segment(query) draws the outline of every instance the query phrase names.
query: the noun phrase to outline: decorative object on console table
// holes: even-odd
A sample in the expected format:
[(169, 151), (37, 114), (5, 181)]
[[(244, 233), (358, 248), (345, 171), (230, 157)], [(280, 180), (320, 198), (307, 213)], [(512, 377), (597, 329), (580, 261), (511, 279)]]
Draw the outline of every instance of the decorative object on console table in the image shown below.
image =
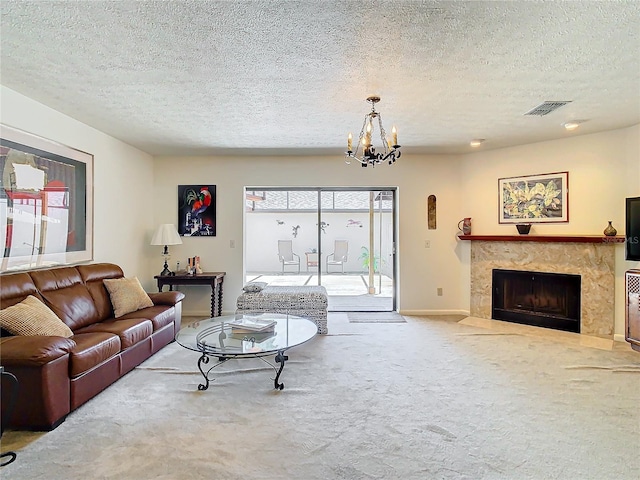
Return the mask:
[(516, 224), (516, 227), (520, 235), (525, 235), (529, 234), (531, 228), (531, 224), (526, 224), (522, 223), (524, 224)]
[(617, 230), (613, 227), (612, 222), (613, 221), (608, 221), (608, 225), (604, 230), (604, 235), (609, 236), (616, 236), (617, 234)]
[(0, 220), (0, 236), (3, 240), (3, 257), (0, 263), (0, 272), (22, 269), (42, 268), (47, 265), (75, 264), (93, 260), (93, 159), (92, 155), (5, 125), (0, 125), (0, 156), (3, 160), (2, 177), (3, 192), (6, 196)]
[(162, 254), (164, 257), (164, 267), (160, 275), (164, 276), (173, 274), (168, 267), (168, 263), (169, 253), (168, 246), (173, 245), (182, 244), (182, 241), (174, 225), (172, 224), (161, 224), (157, 229), (151, 241), (151, 245), (165, 245)]
[(197, 275), (181, 274), (177, 274), (169, 276), (164, 276), (158, 275), (154, 277), (157, 281), (158, 291), (162, 292), (164, 285), (168, 285), (171, 291), (174, 285), (203, 285), (211, 287), (211, 316), (216, 317), (222, 315), (223, 283), (226, 272), (204, 272)]
[(557, 172), (554, 173), (505, 178), (498, 179), (499, 193), (499, 224), (516, 223), (557, 223), (569, 221), (568, 198), (568, 172)]
[(195, 257), (190, 257), (188, 260), (188, 265), (186, 273), (190, 275), (193, 275), (202, 274), (203, 272), (200, 265), (200, 257), (198, 256), (193, 256)]
[(198, 185), (178, 185), (178, 231), (181, 236), (216, 236), (216, 185), (210, 185), (204, 186)]

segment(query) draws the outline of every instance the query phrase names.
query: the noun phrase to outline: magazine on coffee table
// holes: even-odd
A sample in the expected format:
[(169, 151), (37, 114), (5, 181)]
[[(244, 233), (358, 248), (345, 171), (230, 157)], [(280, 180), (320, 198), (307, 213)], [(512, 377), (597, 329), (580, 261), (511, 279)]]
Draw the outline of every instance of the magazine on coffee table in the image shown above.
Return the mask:
[(266, 341), (276, 336), (275, 330), (270, 330), (263, 332), (238, 332), (233, 328), (229, 337), (233, 339), (243, 341), (243, 342), (247, 341), (253, 343), (261, 343)]
[(273, 331), (277, 322), (271, 319), (263, 319), (259, 317), (250, 317), (244, 316), (228, 322), (226, 323), (231, 326), (234, 333), (260, 333)]

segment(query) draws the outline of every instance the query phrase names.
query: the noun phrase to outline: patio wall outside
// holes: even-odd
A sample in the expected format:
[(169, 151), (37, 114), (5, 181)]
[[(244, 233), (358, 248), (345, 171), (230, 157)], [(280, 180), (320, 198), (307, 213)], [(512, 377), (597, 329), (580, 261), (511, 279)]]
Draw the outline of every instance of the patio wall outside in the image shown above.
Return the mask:
[[(278, 258), (278, 240), (292, 240), (293, 251), (301, 257), (301, 272), (306, 272), (305, 252), (309, 252), (314, 248), (319, 249), (317, 242), (317, 212), (290, 212), (284, 211), (275, 213), (269, 212), (246, 212), (245, 261), (245, 269), (247, 273), (266, 273), (281, 272), (282, 268)], [(367, 273), (368, 269), (363, 266), (363, 260), (359, 259), (363, 247), (369, 247), (369, 212), (332, 212), (323, 214), (322, 218), (328, 225), (322, 235), (321, 257), (322, 273), (326, 272), (326, 257), (334, 251), (334, 240), (347, 240), (349, 245), (348, 260), (343, 271), (351, 273)], [(392, 237), (391, 213), (382, 211), (383, 222), (382, 241), (383, 259), (380, 272), (391, 277), (392, 267), (391, 247)], [(374, 243), (376, 247), (375, 255), (379, 255), (380, 242), (379, 215), (377, 211), (374, 215)], [(340, 266), (331, 266), (331, 272), (340, 271)], [(294, 267), (287, 266), (287, 273), (296, 271)], [(293, 227), (298, 225), (297, 236), (293, 235)], [(311, 272), (316, 267), (310, 267)]]

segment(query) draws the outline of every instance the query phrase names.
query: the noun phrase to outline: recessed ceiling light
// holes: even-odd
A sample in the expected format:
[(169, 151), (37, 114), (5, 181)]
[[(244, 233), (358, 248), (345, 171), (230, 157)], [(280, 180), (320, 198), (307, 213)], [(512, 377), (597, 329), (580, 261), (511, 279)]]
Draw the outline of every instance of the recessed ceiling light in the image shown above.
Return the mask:
[(471, 139), (470, 146), (473, 147), (479, 147), (484, 141), (485, 143), (485, 139), (473, 139), (472, 141)]
[(567, 130), (571, 131), (577, 129), (582, 123), (586, 122), (586, 120), (572, 120), (574, 121), (569, 121), (562, 124), (562, 125)]

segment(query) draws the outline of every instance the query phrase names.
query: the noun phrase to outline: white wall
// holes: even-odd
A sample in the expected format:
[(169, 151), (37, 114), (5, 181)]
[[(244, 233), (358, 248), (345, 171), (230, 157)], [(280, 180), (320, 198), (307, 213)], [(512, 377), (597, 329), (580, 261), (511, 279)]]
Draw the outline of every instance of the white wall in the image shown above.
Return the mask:
[[(640, 163), (638, 148), (640, 125), (631, 128), (521, 146), (471, 154), (463, 158), (464, 189), (470, 194), (465, 196), (465, 216), (473, 217), (473, 234), (517, 234), (515, 225), (498, 225), (498, 178), (563, 171), (569, 171), (569, 223), (534, 224), (530, 233), (547, 234), (579, 234), (594, 235), (601, 234), (610, 219), (619, 232), (624, 232), (624, 199), (640, 189), (637, 170)], [(636, 145), (635, 151), (632, 147), (634, 138)]]
[[(474, 234), (512, 235), (517, 233), (514, 225), (498, 225), (498, 178), (564, 171), (569, 171), (569, 223), (532, 225), (531, 234), (557, 234), (600, 235), (610, 219), (620, 234), (624, 234), (625, 212), (625, 197), (640, 195), (640, 124), (629, 128), (595, 134), (569, 137), (564, 139), (466, 155), (462, 160), (462, 187), (464, 192), (463, 211), (465, 216), (472, 216), (472, 229)], [(619, 340), (624, 331), (624, 273), (627, 269), (639, 267), (639, 262), (625, 262), (624, 257), (624, 245), (616, 245), (616, 256), (615, 331)], [(469, 249), (466, 244), (463, 249), (463, 281), (468, 285), (469, 265)]]
[[(460, 184), (459, 159), (451, 156), (405, 156), (393, 166), (383, 165), (374, 169), (345, 164), (339, 152), (334, 157), (159, 157), (155, 159), (155, 218), (158, 223), (175, 222), (177, 214), (177, 184), (217, 184), (217, 237), (183, 238), (184, 244), (172, 247), (173, 261), (200, 254), (203, 269), (211, 271), (225, 271), (223, 310), (229, 312), (235, 311), (235, 301), (243, 286), (243, 255), (241, 246), (243, 241), (244, 187), (258, 185), (268, 187), (306, 186), (365, 186), (377, 188), (398, 186), (399, 226), (399, 299), (399, 306), (402, 312), (458, 312), (461, 308), (468, 309), (468, 303), (461, 305), (460, 299), (470, 286), (460, 283), (461, 267), (456, 248), (455, 234), (457, 222), (462, 216), (460, 190), (454, 187)], [(187, 313), (206, 313), (209, 307), (209, 295), (205, 288), (181, 287), (189, 295), (184, 304)], [(426, 217), (426, 199), (431, 193), (438, 197), (438, 230), (427, 230)], [(424, 239), (431, 240), (431, 248), (424, 249)], [(436, 296), (438, 286), (443, 288), (444, 296)], [(230, 248), (230, 240), (235, 240), (236, 249)]]
[(153, 161), (151, 156), (69, 117), (0, 85), (0, 123), (14, 127), (94, 155), (94, 262), (111, 262), (120, 265), (128, 276), (136, 276), (150, 288), (153, 284), (148, 275), (148, 257), (152, 253), (149, 246), (151, 231), (155, 225), (152, 193), (153, 173)]

